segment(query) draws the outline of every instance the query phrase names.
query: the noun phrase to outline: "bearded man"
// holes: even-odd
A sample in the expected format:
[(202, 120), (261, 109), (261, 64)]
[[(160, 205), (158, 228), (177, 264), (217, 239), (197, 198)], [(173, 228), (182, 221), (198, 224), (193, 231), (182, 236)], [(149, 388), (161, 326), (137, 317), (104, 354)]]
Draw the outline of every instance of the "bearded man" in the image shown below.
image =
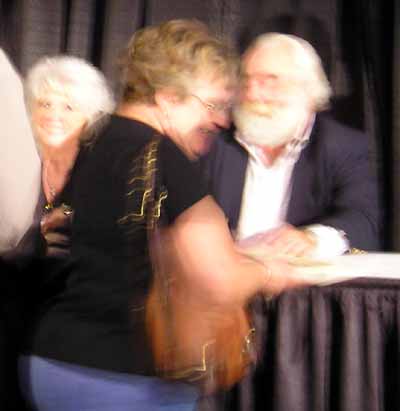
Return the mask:
[(377, 183), (373, 165), (368, 152), (368, 140), (365, 134), (340, 124), (321, 112), (328, 107), (331, 89), (319, 57), (311, 45), (304, 40), (294, 36), (277, 33), (271, 33), (259, 36), (243, 56), (242, 67), (243, 77), (237, 105), (232, 113), (236, 129), (235, 134), (218, 139), (206, 160), (206, 174), (210, 180), (211, 190), (225, 212), (232, 230), (237, 239), (246, 245), (259, 240), (271, 248), (271, 252), (296, 256), (329, 257), (342, 254), (355, 249), (372, 250), (379, 249), (380, 230)]

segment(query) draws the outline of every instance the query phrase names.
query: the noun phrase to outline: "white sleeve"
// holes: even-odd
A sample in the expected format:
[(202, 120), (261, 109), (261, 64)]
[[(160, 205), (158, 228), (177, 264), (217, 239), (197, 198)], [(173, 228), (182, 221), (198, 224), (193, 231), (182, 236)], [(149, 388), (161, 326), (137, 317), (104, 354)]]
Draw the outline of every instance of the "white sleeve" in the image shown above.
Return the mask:
[(0, 254), (13, 249), (19, 242), (33, 222), (34, 214), (40, 194), (41, 170), (39, 157), (28, 119), (24, 102), (22, 83), (19, 76), (2, 50), (0, 49), (0, 133), (1, 143), (0, 156)]
[(328, 258), (338, 256), (343, 254), (349, 250), (349, 242), (344, 232), (336, 229), (332, 227), (318, 224), (302, 227), (307, 231), (312, 232), (316, 241), (316, 247), (313, 252), (312, 257), (317, 258)]

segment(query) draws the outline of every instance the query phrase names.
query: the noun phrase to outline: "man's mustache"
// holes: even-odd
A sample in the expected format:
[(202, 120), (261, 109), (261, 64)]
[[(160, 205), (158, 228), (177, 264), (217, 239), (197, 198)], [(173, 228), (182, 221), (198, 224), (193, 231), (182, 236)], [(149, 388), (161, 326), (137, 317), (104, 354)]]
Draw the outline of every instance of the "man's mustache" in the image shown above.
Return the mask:
[(283, 102), (274, 100), (276, 101), (270, 102), (243, 102), (238, 106), (239, 110), (249, 112), (249, 113), (269, 118), (271, 118), (283, 107)]

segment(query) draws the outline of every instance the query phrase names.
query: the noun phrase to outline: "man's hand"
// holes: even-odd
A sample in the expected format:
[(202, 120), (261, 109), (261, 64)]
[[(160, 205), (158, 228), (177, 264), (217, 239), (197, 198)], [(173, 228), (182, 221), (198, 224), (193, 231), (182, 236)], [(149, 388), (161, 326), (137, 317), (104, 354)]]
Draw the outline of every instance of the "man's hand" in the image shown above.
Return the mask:
[(296, 228), (288, 224), (285, 224), (280, 227), (266, 233), (263, 237), (263, 243), (274, 251), (279, 255), (298, 256), (310, 256), (316, 248), (316, 240), (314, 235), (310, 232)]
[(255, 252), (260, 255), (276, 257), (283, 256), (298, 257), (311, 256), (316, 247), (316, 240), (314, 234), (308, 231), (299, 229), (287, 224), (285, 224), (278, 228), (263, 232), (237, 242), (237, 247), (239, 251), (245, 254), (251, 255)]

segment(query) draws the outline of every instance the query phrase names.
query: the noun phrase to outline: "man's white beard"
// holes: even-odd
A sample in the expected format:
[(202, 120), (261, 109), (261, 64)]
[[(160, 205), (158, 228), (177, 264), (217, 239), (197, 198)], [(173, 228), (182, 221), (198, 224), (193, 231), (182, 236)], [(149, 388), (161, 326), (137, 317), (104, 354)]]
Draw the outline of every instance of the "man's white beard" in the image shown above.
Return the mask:
[(288, 104), (282, 105), (262, 103), (243, 103), (234, 107), (233, 116), (233, 120), (242, 140), (249, 144), (274, 148), (284, 145), (294, 138), (299, 131), (299, 127), (304, 127), (304, 123), (307, 117), (307, 111), (302, 104)]

